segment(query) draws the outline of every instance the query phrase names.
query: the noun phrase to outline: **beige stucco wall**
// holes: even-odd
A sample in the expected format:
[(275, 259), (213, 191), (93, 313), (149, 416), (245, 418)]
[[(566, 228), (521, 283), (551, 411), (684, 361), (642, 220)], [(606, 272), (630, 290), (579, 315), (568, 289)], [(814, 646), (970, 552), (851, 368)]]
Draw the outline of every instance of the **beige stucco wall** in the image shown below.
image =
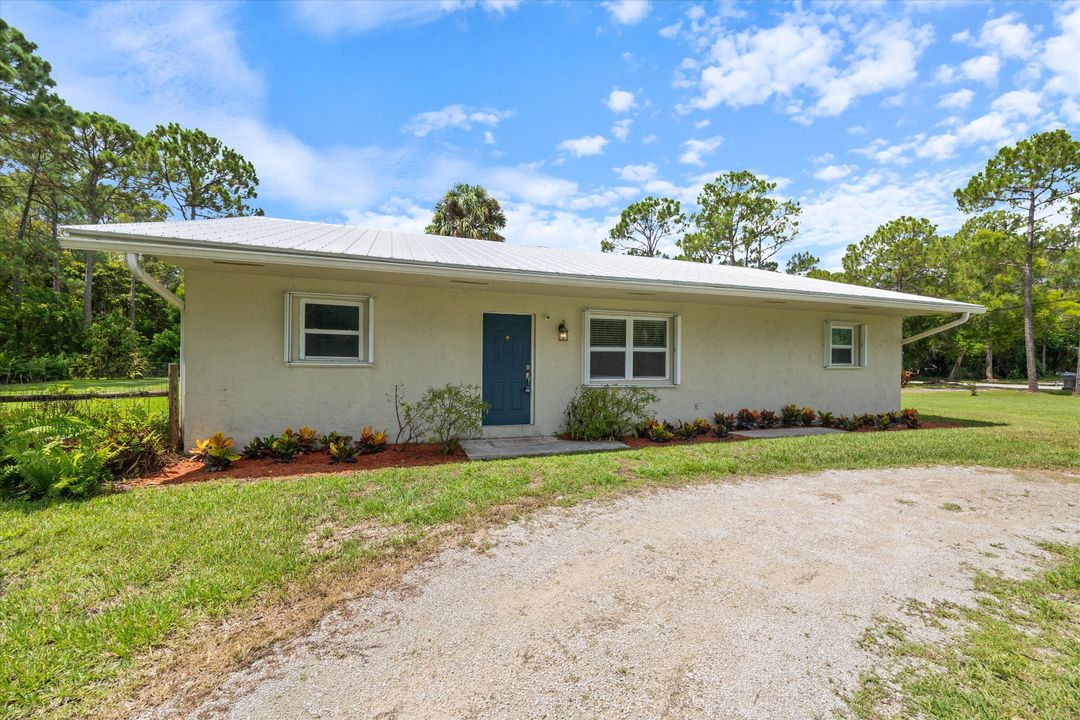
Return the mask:
[[(279, 434), (286, 424), (355, 434), (363, 424), (396, 429), (389, 393), (395, 384), (403, 384), (412, 398), (429, 386), (451, 382), (481, 384), (482, 313), (486, 311), (534, 315), (534, 426), (507, 431), (524, 434), (553, 434), (561, 430), (565, 405), (582, 381), (582, 312), (589, 308), (670, 312), (682, 316), (681, 385), (659, 389), (658, 418), (710, 417), (716, 411), (734, 412), (741, 407), (777, 409), (790, 402), (845, 414), (899, 409), (901, 318), (855, 312), (719, 305), (702, 302), (666, 302), (660, 298), (633, 300), (508, 293), (473, 287), (449, 288), (397, 285), (187, 268), (183, 393), (187, 445), (220, 429), (244, 444), (252, 435)], [(374, 298), (374, 365), (370, 367), (302, 367), (283, 362), (284, 296), (288, 290), (368, 295)], [(868, 323), (868, 367), (857, 369), (824, 369), (824, 321), (851, 320)], [(558, 342), (556, 330), (562, 319), (570, 328), (570, 341)]]

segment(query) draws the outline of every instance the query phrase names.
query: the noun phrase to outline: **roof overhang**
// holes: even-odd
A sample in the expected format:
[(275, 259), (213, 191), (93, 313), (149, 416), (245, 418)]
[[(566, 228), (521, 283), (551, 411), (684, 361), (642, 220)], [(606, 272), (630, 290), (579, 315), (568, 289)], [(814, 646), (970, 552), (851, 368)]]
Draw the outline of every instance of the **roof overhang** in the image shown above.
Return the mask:
[(123, 233), (114, 230), (62, 227), (58, 238), (61, 246), (68, 249), (145, 254), (176, 259), (181, 263), (185, 259), (208, 261), (227, 266), (265, 266), (345, 269), (481, 281), (503, 281), (561, 287), (619, 289), (644, 293), (668, 293), (774, 301), (802, 301), (837, 305), (866, 310), (882, 309), (905, 315), (928, 315), (952, 313), (985, 313), (983, 306), (933, 298), (921, 298), (916, 302), (901, 299), (870, 297), (828, 292), (764, 288), (731, 284), (722, 285), (687, 282), (666, 282), (588, 275), (497, 269), (440, 263), (422, 262), (275, 248), (198, 241)]

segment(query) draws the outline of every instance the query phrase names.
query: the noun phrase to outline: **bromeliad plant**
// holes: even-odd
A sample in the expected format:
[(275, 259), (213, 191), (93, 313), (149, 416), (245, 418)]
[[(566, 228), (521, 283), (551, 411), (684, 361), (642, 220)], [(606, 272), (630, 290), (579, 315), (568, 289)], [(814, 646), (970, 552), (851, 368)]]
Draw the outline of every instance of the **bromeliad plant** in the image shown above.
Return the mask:
[(747, 408), (741, 408), (736, 415), (736, 426), (738, 429), (749, 430), (757, 428), (760, 418), (760, 414)]
[(673, 439), (673, 433), (666, 423), (653, 418), (645, 422), (638, 431), (640, 435), (654, 442), (667, 442)]
[(707, 419), (700, 417), (696, 417), (693, 423), (698, 435), (707, 435), (712, 429), (712, 424)]
[(318, 436), (315, 430), (306, 426), (302, 426), (299, 430), (294, 432), (291, 427), (287, 427), (284, 432), (282, 437), (287, 438), (294, 443), (299, 453), (306, 454), (316, 452), (319, 448), (319, 443)]
[(690, 441), (694, 439), (699, 433), (697, 426), (692, 422), (685, 422), (679, 421), (673, 433), (682, 440)]
[(359, 452), (357, 445), (353, 443), (351, 437), (335, 434), (335, 438), (326, 444), (330, 457), (330, 464), (349, 463), (356, 463), (356, 457)]
[(766, 429), (774, 427), (778, 425), (780, 421), (775, 412), (763, 408), (758, 414), (758, 426), (761, 428)]
[(921, 422), (919, 416), (919, 411), (915, 408), (907, 408), (900, 411), (901, 419), (905, 426), (910, 429), (915, 429), (919, 428)]
[(193, 457), (202, 461), (210, 471), (222, 471), (228, 469), (234, 461), (240, 459), (240, 455), (234, 452), (234, 443), (233, 438), (224, 436), (222, 432), (217, 432), (212, 436), (203, 440), (197, 440)]
[(783, 426), (791, 426), (798, 425), (800, 420), (800, 410), (798, 406), (792, 403), (784, 406), (781, 412)]
[(890, 413), (881, 413), (874, 416), (874, 427), (878, 430), (888, 430), (892, 424), (892, 418)]
[(250, 442), (242, 449), (242, 457), (257, 460), (269, 457), (271, 453), (269, 439), (264, 439), (258, 436), (254, 436)]
[(827, 412), (818, 412), (817, 417), (818, 421), (822, 427), (828, 428), (833, 427), (836, 423), (833, 413), (825, 411)]
[(844, 414), (836, 418), (836, 426), (841, 429), (846, 431), (853, 432), (857, 430), (860, 426), (860, 419), (857, 417), (850, 418)]
[(817, 417), (817, 414), (810, 406), (806, 406), (801, 409), (799, 418), (802, 425), (808, 427), (813, 425)]
[(373, 454), (381, 452), (386, 448), (387, 442), (387, 433), (385, 430), (376, 432), (369, 426), (365, 426), (361, 431), (360, 438), (355, 445), (360, 454)]
[[(288, 463), (295, 459), (296, 455), (300, 452), (295, 433), (290, 433), (280, 437), (272, 436), (265, 438), (269, 448), (268, 455), (275, 463)], [(287, 431), (291, 431), (290, 427)]]

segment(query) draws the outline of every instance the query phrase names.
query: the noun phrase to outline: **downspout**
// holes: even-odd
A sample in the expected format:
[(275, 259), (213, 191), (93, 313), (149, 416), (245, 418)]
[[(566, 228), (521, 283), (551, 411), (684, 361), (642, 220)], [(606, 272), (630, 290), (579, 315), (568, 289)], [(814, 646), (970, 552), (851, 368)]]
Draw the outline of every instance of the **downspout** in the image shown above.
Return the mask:
[(965, 323), (969, 320), (972, 313), (968, 312), (962, 312), (960, 318), (944, 324), (903, 339), (901, 345), (906, 345), (919, 340), (932, 336), (961, 325)]
[(140, 256), (129, 251), (126, 255), (127, 264), (132, 275), (174, 307), (178, 309), (180, 317), (180, 357), (179, 361), (180, 377), (179, 409), (180, 423), (180, 437), (184, 438), (185, 414), (186, 379), (185, 362), (185, 344), (184, 340), (185, 328), (185, 302), (177, 296), (143, 268), (140, 263)]

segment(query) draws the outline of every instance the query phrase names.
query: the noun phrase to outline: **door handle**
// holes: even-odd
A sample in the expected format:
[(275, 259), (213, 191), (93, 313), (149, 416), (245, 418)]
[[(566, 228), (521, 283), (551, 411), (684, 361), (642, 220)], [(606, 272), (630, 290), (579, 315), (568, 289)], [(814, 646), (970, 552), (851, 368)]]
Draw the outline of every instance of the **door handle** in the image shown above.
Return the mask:
[(524, 393), (531, 393), (531, 365), (526, 365), (525, 376), (525, 384)]

